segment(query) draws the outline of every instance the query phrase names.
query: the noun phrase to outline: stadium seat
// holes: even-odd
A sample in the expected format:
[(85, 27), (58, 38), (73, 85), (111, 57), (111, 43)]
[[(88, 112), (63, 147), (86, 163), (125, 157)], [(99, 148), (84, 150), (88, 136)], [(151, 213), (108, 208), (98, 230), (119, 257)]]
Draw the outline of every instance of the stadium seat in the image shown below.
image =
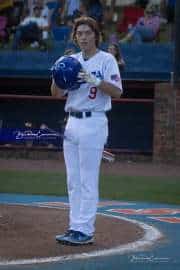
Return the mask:
[(68, 26), (56, 26), (52, 28), (52, 30), (53, 38), (57, 41), (67, 41), (69, 38), (71, 30)]

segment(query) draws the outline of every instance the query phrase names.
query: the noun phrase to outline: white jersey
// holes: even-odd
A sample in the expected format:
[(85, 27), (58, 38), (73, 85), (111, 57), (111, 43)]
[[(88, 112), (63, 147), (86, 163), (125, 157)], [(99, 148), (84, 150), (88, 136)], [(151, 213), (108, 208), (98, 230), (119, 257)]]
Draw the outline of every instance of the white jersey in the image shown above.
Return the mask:
[(19, 24), (24, 26), (29, 24), (30, 23), (35, 23), (39, 26), (37, 27), (43, 28), (48, 26), (48, 22), (45, 18), (39, 17), (29, 16), (31, 17), (27, 17)]
[[(100, 112), (107, 111), (111, 109), (111, 97), (100, 90), (92, 84), (88, 83), (82, 83), (79, 89), (72, 91), (68, 91), (67, 102), (66, 100), (65, 110), (66, 112), (75, 111), (91, 111)], [(119, 70), (118, 65), (113, 55), (109, 53), (105, 52), (99, 49), (96, 54), (89, 59), (85, 61), (82, 56), (82, 52), (75, 54), (70, 56), (74, 57), (79, 60), (84, 70), (103, 80), (113, 84), (119, 88), (119, 91), (122, 91), (122, 84)]]

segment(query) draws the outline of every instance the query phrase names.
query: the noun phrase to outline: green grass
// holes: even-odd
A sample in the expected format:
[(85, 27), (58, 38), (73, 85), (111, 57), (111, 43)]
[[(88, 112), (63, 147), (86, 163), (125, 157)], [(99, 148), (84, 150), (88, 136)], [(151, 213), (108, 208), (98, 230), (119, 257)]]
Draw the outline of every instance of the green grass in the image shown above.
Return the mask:
[(66, 185), (65, 174), (48, 172), (40, 172), (20, 171), (0, 171), (0, 192), (18, 193), (33, 194), (39, 194), (58, 195), (62, 196), (66, 194)]
[[(180, 204), (180, 177), (161, 177), (127, 176), (101, 175), (100, 180), (100, 197), (106, 199), (118, 200), (141, 201), (158, 202)], [(49, 172), (40, 172), (18, 171), (0, 171), (0, 193), (17, 193), (34, 194), (67, 196), (65, 173)]]
[(104, 175), (102, 178), (100, 189), (101, 187), (101, 193), (102, 197), (107, 198), (118, 200), (130, 200), (158, 202), (171, 203), (180, 204), (180, 177), (161, 177), (139, 176), (113, 176), (109, 177)]

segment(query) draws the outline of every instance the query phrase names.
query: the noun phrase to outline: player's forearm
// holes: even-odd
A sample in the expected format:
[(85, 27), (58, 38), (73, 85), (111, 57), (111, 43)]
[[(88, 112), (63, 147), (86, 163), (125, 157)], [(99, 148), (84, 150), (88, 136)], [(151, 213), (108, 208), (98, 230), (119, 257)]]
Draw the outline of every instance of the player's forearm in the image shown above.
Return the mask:
[(62, 97), (63, 95), (63, 90), (57, 87), (57, 86), (54, 81), (53, 79), (51, 86), (50, 91), (51, 89), (51, 95), (55, 97)]
[(110, 96), (114, 98), (120, 98), (122, 93), (122, 89), (121, 89), (114, 85), (110, 83), (105, 81), (101, 81), (101, 82), (98, 87), (99, 89)]

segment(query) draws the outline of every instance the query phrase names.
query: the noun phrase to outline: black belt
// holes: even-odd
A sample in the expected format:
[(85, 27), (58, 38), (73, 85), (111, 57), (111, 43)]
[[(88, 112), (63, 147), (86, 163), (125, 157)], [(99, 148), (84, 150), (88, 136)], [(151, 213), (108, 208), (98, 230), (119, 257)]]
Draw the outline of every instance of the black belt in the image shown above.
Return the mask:
[(69, 112), (69, 116), (71, 116), (81, 119), (81, 118), (90, 117), (92, 116), (92, 112), (91, 111), (81, 112), (76, 112), (72, 111), (74, 112)]

